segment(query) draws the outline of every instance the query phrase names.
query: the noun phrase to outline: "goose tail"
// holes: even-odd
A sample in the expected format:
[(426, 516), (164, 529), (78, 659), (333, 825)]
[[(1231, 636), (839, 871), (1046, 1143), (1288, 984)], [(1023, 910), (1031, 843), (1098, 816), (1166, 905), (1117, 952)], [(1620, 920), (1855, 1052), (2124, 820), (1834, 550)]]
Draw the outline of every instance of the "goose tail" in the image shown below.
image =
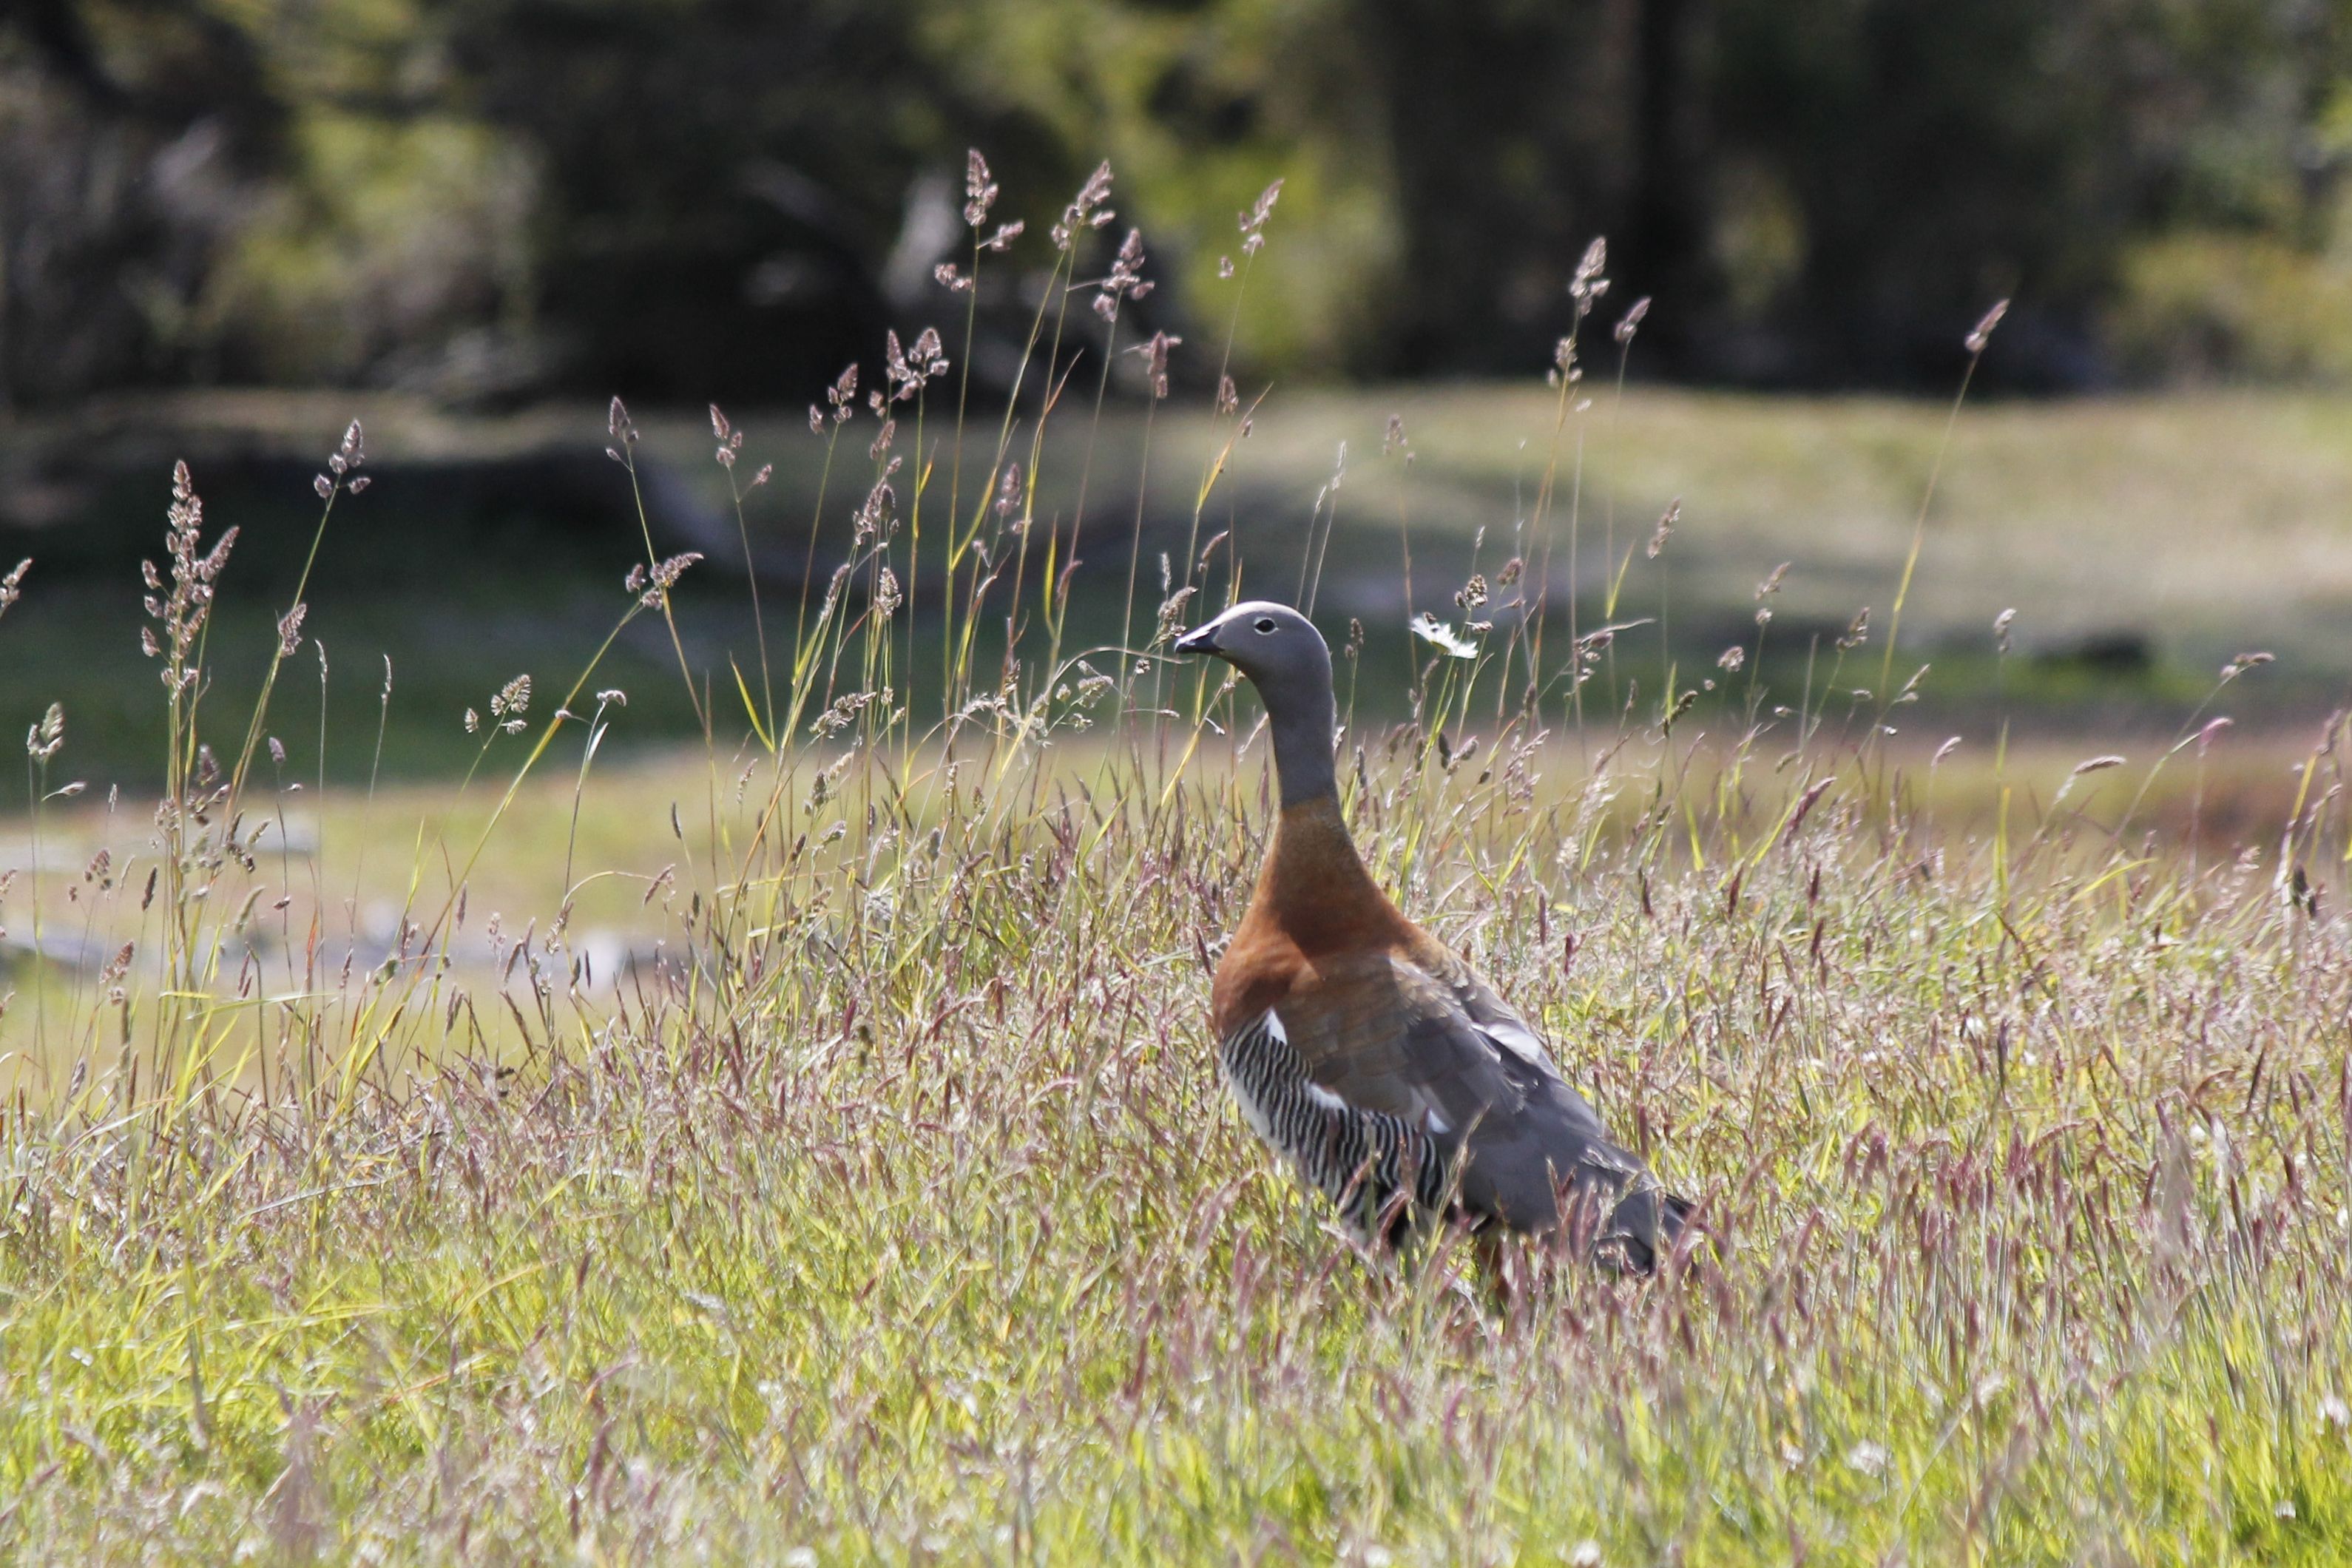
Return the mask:
[(1651, 1179), (1644, 1179), (1621, 1198), (1611, 1211), (1597, 1249), (1600, 1258), (1627, 1274), (1646, 1277), (1654, 1274), (1664, 1260), (1674, 1254), (1695, 1206), (1691, 1200), (1666, 1190)]

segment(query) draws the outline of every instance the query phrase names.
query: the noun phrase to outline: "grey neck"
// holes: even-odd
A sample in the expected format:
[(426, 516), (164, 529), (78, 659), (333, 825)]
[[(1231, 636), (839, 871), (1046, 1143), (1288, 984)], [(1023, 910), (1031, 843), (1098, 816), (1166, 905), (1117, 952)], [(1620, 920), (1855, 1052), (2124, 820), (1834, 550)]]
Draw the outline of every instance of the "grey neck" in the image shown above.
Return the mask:
[(1328, 679), (1318, 682), (1279, 685), (1276, 689), (1260, 689), (1266, 708), (1281, 803), (1286, 807), (1325, 797), (1337, 797), (1334, 756), (1336, 734), (1336, 704)]

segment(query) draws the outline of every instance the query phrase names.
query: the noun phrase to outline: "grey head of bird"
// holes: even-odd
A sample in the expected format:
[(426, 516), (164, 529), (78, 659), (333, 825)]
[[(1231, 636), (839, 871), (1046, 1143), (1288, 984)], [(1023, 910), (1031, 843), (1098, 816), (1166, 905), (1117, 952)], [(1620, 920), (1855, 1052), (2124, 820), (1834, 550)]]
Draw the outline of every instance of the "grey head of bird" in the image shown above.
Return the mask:
[(1333, 678), (1328, 646), (1310, 620), (1291, 606), (1270, 601), (1247, 601), (1234, 605), (1212, 620), (1181, 635), (1173, 646), (1180, 652), (1210, 654), (1230, 662), (1269, 699), (1296, 691), (1309, 694), (1318, 686), (1328, 689)]
[(1328, 644), (1310, 620), (1293, 607), (1270, 601), (1249, 601), (1234, 605), (1212, 620), (1183, 634), (1173, 645), (1178, 652), (1210, 655), (1225, 660), (1251, 682), (1265, 706), (1283, 803), (1287, 805), (1334, 794), (1333, 752), (1336, 731), (1333, 668)]

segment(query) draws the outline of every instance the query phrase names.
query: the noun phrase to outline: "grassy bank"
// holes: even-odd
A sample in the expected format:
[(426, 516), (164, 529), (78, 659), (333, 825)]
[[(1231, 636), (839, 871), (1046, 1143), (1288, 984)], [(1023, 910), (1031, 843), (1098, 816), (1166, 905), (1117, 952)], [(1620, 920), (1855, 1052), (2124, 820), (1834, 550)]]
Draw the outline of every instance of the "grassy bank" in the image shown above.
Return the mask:
[[(1250, 590), (1294, 595), (1312, 540), (1324, 617), (1363, 621), (1370, 650), (1363, 701), (1392, 718), (1412, 662), (1404, 551), (1414, 557), (1411, 608), (1459, 618), (1450, 597), (1470, 574), (1549, 554), (1549, 601), (1563, 626), (1572, 589), (1583, 627), (1630, 618), (1612, 668), (1654, 696), (1670, 668), (1704, 671), (1730, 642), (1753, 641), (1754, 587), (1785, 561), (1776, 629), (1758, 654), (1779, 690), (1802, 690), (1807, 654), (1833, 645), (1865, 605), (1884, 628), (1940, 450), (1903, 645), (1937, 670), (1909, 719), (1990, 736), (2000, 720), (2061, 733), (2164, 733), (2231, 655), (2262, 647), (2280, 662), (2235, 697), (2241, 719), (2322, 717), (2351, 684), (2352, 402), (2292, 394), (2201, 395), (1967, 406), (1944, 443), (1945, 407), (1882, 398), (1759, 398), (1634, 387), (1565, 422), (1545, 390), (1473, 385), (1268, 394), (1247, 436), (1184, 405), (1061, 411), (1037, 450), (1032, 512), (1080, 559), (1067, 605), (1074, 642), (1111, 641), (1157, 610), (1160, 561), (1223, 535)], [(604, 461), (602, 410), (455, 416), (399, 400), (247, 395), (26, 422), (0, 437), (0, 548), (35, 555), (35, 584), (0, 647), (0, 727), (15, 734), (58, 700), (77, 718), (77, 754), (91, 782), (151, 784), (163, 729), (135, 642), (139, 557), (157, 554), (170, 460), (186, 454), (220, 521), (245, 528), (225, 593), (217, 678), (223, 699), (246, 703), (311, 538), (304, 475), (353, 409), (367, 415), (379, 480), (322, 542), (310, 630), (331, 654), (329, 777), (365, 781), (385, 658), (395, 667), (384, 763), (404, 777), (463, 768), (462, 709), (523, 668), (546, 678), (593, 652), (620, 576), (644, 550), (625, 477)], [(773, 463), (772, 482), (748, 492), (741, 536), (701, 412), (644, 420), (656, 548), (709, 556), (680, 590), (687, 651), (728, 699), (730, 663), (755, 672), (760, 641), (740, 566), (749, 540), (772, 616), (797, 607), (803, 574), (845, 558), (873, 471), (867, 422), (840, 438), (832, 472), (798, 410), (751, 412), (739, 476)], [(936, 569), (947, 500), (967, 521), (994, 447), (993, 416), (967, 422), (960, 490), (953, 426), (925, 432), (929, 570), (914, 574), (912, 687), (927, 717), (941, 711), (937, 652), (950, 631)], [(615, 745), (670, 745), (699, 732), (663, 629), (635, 626), (608, 672), (638, 700)], [(284, 738), (305, 777), (317, 773), (315, 667), (287, 698)], [(1681, 500), (1674, 542), (1655, 560), (1644, 552), (1661, 512)], [(1007, 457), (1032, 474), (1028, 410), (1020, 413)], [(2011, 607), (2013, 658), (1996, 658), (1992, 619)], [(724, 744), (748, 735), (739, 702), (721, 701)]]
[[(1161, 773), (1149, 733), (1075, 773), (1011, 749), (978, 747), (953, 768), (845, 770), (815, 809), (792, 780), (784, 831), (755, 838), (765, 784), (692, 846), (664, 903), (694, 963), (609, 984), (564, 939), (490, 937), (487, 892), (461, 925), (468, 963), (394, 965), (289, 994), (267, 972), (180, 1034), (190, 1057), (20, 1094), (7, 1120), (0, 1531), (22, 1558), (531, 1560), (562, 1550), (627, 1561), (1664, 1561), (2335, 1562), (2352, 1544), (2351, 1300), (2342, 1018), (2352, 973), (2335, 897), (2345, 813), (2328, 799), (2286, 841), (2209, 858), (2111, 839), (2088, 819), (1960, 827), (1886, 808), (1869, 754), (1694, 765), (1673, 749), (1582, 783), (1510, 736), (1454, 771), (1369, 741), (1351, 809), (1381, 876), (1550, 1031), (1573, 1078), (1703, 1209), (1721, 1258), (1705, 1276), (1639, 1289), (1572, 1269), (1499, 1311), (1454, 1250), (1398, 1268), (1355, 1256), (1248, 1140), (1212, 1079), (1200, 957), (1239, 910), (1266, 816), (1255, 770)], [(497, 1070), (468, 1031), (478, 1015), (515, 1034)], [(541, 811), (509, 863), (555, 857)], [(143, 988), (127, 1008), (134, 1041), (168, 1001)]]
[[(2342, 544), (2309, 494), (2263, 563), (2200, 520), (2324, 479), (2340, 448), (2253, 484), (2187, 485), (2176, 449), (2114, 436), (2162, 409), (1987, 410), (1953, 429), (1931, 409), (1439, 392), (1391, 433), (1362, 397), (1139, 422), (1073, 410), (949, 423), (933, 349), (919, 343), (887, 426), (844, 405), (778, 474), (725, 423), (604, 426), (635, 533), (507, 575), (445, 560), (429, 616), (404, 622), (396, 573), (337, 574), (342, 529), (391, 562), (354, 428), (320, 475), (320, 572), (283, 524), (253, 599), (182, 474), (169, 551), (117, 624), (122, 679), (40, 617), (101, 615), (81, 588), (6, 607), (0, 647), (62, 690), (0, 692), (26, 733), (26, 811), (0, 842), (0, 1549), (26, 1560), (1007, 1562), (2339, 1562), (2352, 1547), (2352, 1100), (2345, 725), (2305, 713), (2341, 675), (2304, 607), (2335, 603)], [(1451, 1238), (1402, 1261), (1355, 1253), (1243, 1131), (1211, 1073), (1205, 969), (1244, 906), (1270, 817), (1256, 708), (1223, 674), (1166, 657), (1171, 633), (1240, 593), (1309, 598), (1340, 646), (1345, 801), (1377, 877), (1541, 1026), (1602, 1116), (1699, 1207), (1704, 1265), (1644, 1287), (1523, 1258), (1528, 1288), (1498, 1299)], [(755, 600), (635, 506), (717, 450), (705, 474), (755, 556), (782, 539), (821, 569)], [(2110, 420), (2112, 462), (2173, 479), (2160, 535), (2074, 439)], [(425, 673), (386, 699), (358, 626), (409, 638)], [(389, 706), (422, 690), (433, 737), (416, 760)], [(807, 444), (833, 445), (835, 500), (815, 508)], [(358, 679), (309, 696), (320, 640)], [(1038, 384), (1071, 374), (1041, 306)], [(1313, 476), (1338, 433), (1358, 454), (1338, 489)], [(2096, 658), (2060, 645), (2120, 627)]]

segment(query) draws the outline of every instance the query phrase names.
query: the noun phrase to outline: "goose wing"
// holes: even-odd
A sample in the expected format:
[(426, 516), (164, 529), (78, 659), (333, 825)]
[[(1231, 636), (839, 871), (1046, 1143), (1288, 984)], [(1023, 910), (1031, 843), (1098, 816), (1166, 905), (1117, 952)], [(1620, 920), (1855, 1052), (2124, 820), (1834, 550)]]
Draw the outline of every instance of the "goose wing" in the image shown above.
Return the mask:
[(1299, 987), (1272, 1010), (1311, 1084), (1337, 1101), (1423, 1131), (1450, 1166), (1459, 1163), (1459, 1200), (1466, 1211), (1520, 1231), (1545, 1231), (1559, 1225), (1561, 1191), (1590, 1194), (1607, 1217), (1597, 1236), (1637, 1244), (1643, 1256), (1655, 1250), (1668, 1208), (1642, 1163), (1609, 1136), (1590, 1106), (1565, 1079), (1537, 1031), (1465, 964), (1449, 957), (1426, 965), (1394, 952), (1380, 952), (1318, 965), (1315, 984)]

